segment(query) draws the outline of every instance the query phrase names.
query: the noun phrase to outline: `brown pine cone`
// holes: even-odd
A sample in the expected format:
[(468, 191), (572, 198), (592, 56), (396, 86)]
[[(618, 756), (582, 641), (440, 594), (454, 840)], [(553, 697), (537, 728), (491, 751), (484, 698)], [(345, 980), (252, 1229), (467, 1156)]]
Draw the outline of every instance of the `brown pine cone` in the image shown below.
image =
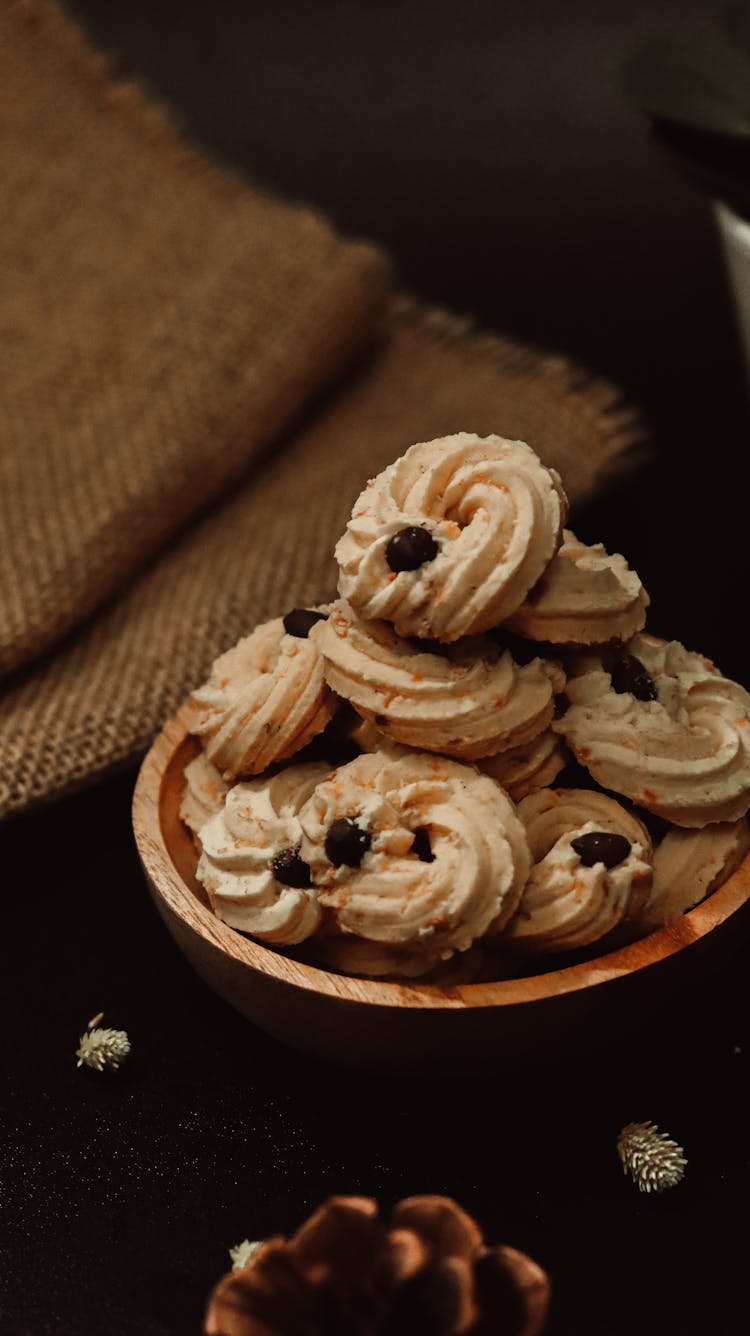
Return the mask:
[(276, 1237), (265, 1242), (247, 1266), (222, 1278), (209, 1300), (205, 1329), (206, 1336), (536, 1336), (544, 1327), (550, 1290), (545, 1272), (527, 1256), (509, 1247), (486, 1248), (477, 1224), (451, 1199), (435, 1196), (406, 1198), (394, 1208), (389, 1226), (379, 1218), (377, 1203), (368, 1198), (334, 1197), (320, 1207), (289, 1241)]

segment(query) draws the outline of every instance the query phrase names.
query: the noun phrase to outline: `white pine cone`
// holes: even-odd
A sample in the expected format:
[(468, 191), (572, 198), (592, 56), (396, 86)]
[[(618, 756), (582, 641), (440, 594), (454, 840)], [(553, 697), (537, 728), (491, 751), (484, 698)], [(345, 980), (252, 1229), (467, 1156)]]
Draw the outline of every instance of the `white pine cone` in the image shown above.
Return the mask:
[(630, 1175), (633, 1181), (642, 1192), (661, 1192), (678, 1184), (684, 1176), (687, 1161), (681, 1147), (665, 1133), (661, 1132), (652, 1121), (642, 1123), (631, 1123), (622, 1128), (617, 1141), (617, 1149), (625, 1173)]
[(262, 1241), (251, 1241), (246, 1239), (234, 1247), (229, 1249), (229, 1253), (232, 1263), (232, 1270), (235, 1271), (242, 1269), (251, 1262), (262, 1246)]
[(82, 1036), (76, 1054), (79, 1066), (83, 1065), (101, 1072), (105, 1069), (118, 1070), (121, 1064), (130, 1052), (131, 1046), (126, 1031), (106, 1028), (94, 1028), (89, 1030)]

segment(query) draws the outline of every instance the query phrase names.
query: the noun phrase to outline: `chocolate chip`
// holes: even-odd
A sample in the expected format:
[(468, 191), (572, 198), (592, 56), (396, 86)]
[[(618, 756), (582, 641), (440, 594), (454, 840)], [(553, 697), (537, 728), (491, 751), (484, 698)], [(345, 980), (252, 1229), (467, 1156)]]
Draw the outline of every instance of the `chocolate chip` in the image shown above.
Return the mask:
[(571, 847), (575, 850), (584, 866), (589, 867), (601, 862), (609, 870), (626, 859), (631, 850), (631, 843), (623, 836), (616, 833), (595, 831), (581, 835), (571, 841)]
[(624, 655), (617, 660), (610, 671), (613, 690), (619, 694), (631, 693), (638, 701), (652, 701), (657, 699), (657, 691), (653, 680), (640, 660), (632, 655)]
[(286, 632), (291, 635), (300, 638), (307, 638), (310, 630), (318, 621), (326, 619), (326, 614), (312, 609), (294, 608), (283, 617), (283, 625)]
[(420, 861), (427, 863), (434, 861), (435, 856), (432, 851), (429, 834), (429, 830), (426, 826), (415, 829), (414, 836), (414, 840), (411, 847), (410, 852), (417, 855)]
[(394, 534), (388, 542), (385, 552), (387, 564), (393, 572), (411, 571), (434, 559), (439, 551), (437, 542), (426, 529), (414, 525), (403, 529)]
[(335, 866), (345, 865), (357, 868), (371, 844), (371, 835), (352, 818), (342, 817), (334, 821), (327, 833), (325, 841), (325, 851), (328, 858)]
[(304, 890), (312, 885), (309, 865), (301, 858), (298, 849), (291, 847), (287, 847), (278, 852), (272, 860), (271, 866), (275, 879), (283, 885)]

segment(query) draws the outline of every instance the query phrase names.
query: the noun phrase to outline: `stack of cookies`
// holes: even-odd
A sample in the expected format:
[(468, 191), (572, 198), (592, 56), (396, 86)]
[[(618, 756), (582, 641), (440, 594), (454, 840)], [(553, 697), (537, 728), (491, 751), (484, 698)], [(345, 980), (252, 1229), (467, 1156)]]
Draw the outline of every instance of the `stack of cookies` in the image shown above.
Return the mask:
[(197, 874), (217, 915), (233, 927), (276, 947), (304, 946), (309, 958), (348, 973), (383, 977), (469, 978), (485, 965), (490, 945), (499, 971), (527, 968), (523, 960), (601, 944), (601, 949), (648, 932), (686, 911), (726, 879), (750, 846), (750, 695), (702, 656), (644, 633), (649, 596), (623, 557), (580, 542), (566, 526), (567, 502), (560, 478), (523, 442), (461, 433), (415, 446), (365, 486), (336, 550), (340, 597), (328, 606), (297, 610), (259, 627), (215, 662), (209, 681), (193, 694), (193, 727), (203, 749), (188, 767), (181, 814), (200, 848)]

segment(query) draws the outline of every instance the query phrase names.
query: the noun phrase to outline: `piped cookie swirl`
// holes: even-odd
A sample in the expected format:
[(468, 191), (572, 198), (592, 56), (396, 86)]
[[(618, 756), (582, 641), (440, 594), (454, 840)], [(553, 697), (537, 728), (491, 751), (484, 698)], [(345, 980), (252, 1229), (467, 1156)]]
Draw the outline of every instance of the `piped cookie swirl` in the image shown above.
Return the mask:
[(499, 931), (516, 908), (531, 864), (524, 830), (509, 799), (494, 781), (471, 768), (430, 754), (395, 750), (364, 754), (318, 785), (299, 815), (302, 832), (301, 857), (309, 866), (321, 903), (332, 911), (339, 930), (370, 941), (415, 950), (434, 963), (466, 948), (490, 931)]
[(517, 912), (506, 929), (503, 940), (529, 953), (547, 953), (580, 948), (603, 937), (627, 917), (636, 916), (647, 900), (652, 883), (652, 847), (646, 828), (617, 802), (595, 791), (555, 789), (543, 790), (526, 798), (519, 804), (519, 815), (524, 823), (534, 863)]
[(412, 979), (447, 986), (475, 982), (484, 960), (481, 944), (476, 943), (466, 951), (455, 954), (446, 960), (439, 960), (418, 945), (414, 948), (393, 946), (387, 943), (373, 941), (348, 933), (322, 934), (317, 939), (313, 961), (346, 974), (373, 978)]
[[(299, 609), (263, 625), (216, 661), (208, 681), (193, 694), (193, 726), (203, 752), (186, 770), (182, 817), (202, 852), (198, 871), (216, 911), (225, 921), (268, 942), (289, 946), (315, 938), (303, 951), (309, 962), (356, 975), (454, 981), (492, 970), (518, 970), (518, 952), (555, 954), (606, 938), (607, 948), (657, 927), (719, 886), (750, 848), (750, 695), (701, 656), (643, 633), (649, 597), (625, 558), (563, 529), (568, 505), (558, 477), (522, 441), (460, 433), (416, 445), (366, 485), (336, 548), (340, 598), (329, 607)], [(605, 792), (551, 788), (571, 753)], [(656, 850), (630, 805), (639, 808), (658, 840), (662, 823), (673, 823)]]
[(620, 554), (608, 554), (602, 544), (588, 545), (580, 542), (570, 530), (563, 530), (563, 544), (522, 605), (508, 620), (509, 629), (534, 640), (569, 646), (585, 646), (629, 639), (644, 628), (649, 598), (638, 577)]
[(433, 441), (418, 443), (374, 479), (356, 501), (346, 532), (336, 546), (340, 593), (364, 618), (390, 621), (400, 635), (451, 641), (492, 628), (514, 613), (548, 565), (559, 546), (568, 505), (557, 474), (546, 467), (525, 443), (494, 436), (482, 437), (459, 433)]
[(647, 901), (635, 917), (633, 927), (637, 933), (649, 932), (677, 918), (694, 907), (732, 874), (750, 849), (750, 826), (745, 818), (735, 822), (712, 824), (699, 829), (669, 829), (654, 852), (652, 889)]
[(570, 758), (564, 743), (551, 728), (547, 728), (528, 743), (477, 761), (478, 769), (494, 778), (516, 802), (530, 794), (551, 785)]
[(180, 817), (189, 829), (200, 852), (200, 831), (206, 823), (223, 808), (229, 786), (205, 753), (201, 751), (185, 768), (185, 787), (180, 808)]
[(198, 715), (191, 730), (202, 739), (204, 751), (225, 779), (231, 780), (240, 775), (257, 775), (278, 761), (291, 757), (325, 728), (337, 708), (337, 701), (325, 682), (322, 658), (309, 634), (311, 627), (326, 616), (323, 611), (296, 609), (291, 613), (262, 625), (215, 661), (208, 681), (192, 693)]
[(275, 945), (292, 945), (308, 939), (320, 925), (321, 913), (309, 870), (298, 852), (302, 834), (297, 814), (318, 783), (330, 772), (328, 767), (320, 762), (289, 766), (271, 778), (239, 783), (229, 790), (222, 810), (201, 828), (202, 853), (195, 876), (205, 888), (216, 915), (231, 926)]
[(329, 618), (315, 627), (310, 635), (325, 660), (325, 676), (329, 686), (386, 735), (398, 743), (463, 759), (473, 759), (527, 744), (548, 726), (554, 713), (554, 694), (561, 691), (566, 677), (557, 661), (535, 658), (522, 666), (490, 639), (479, 636), (449, 647), (400, 638), (386, 622), (366, 622), (342, 600), (332, 606)]
[(676, 642), (664, 642), (643, 633), (627, 643), (621, 656), (611, 661), (587, 654), (574, 666), (565, 690), (571, 707), (552, 725), (600, 784), (680, 826), (695, 827), (738, 819), (750, 808), (750, 695), (738, 684), (723, 677), (709, 661)]

